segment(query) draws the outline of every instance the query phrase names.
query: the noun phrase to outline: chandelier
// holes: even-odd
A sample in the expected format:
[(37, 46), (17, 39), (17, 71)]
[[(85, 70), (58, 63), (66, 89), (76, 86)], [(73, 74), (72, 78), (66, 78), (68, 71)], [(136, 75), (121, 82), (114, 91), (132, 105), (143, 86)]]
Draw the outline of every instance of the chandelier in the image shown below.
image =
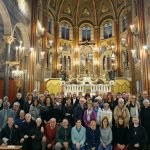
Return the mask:
[(19, 69), (19, 66), (17, 66), (16, 70), (12, 70), (12, 77), (15, 79), (20, 79), (22, 77), (23, 73), (23, 71)]

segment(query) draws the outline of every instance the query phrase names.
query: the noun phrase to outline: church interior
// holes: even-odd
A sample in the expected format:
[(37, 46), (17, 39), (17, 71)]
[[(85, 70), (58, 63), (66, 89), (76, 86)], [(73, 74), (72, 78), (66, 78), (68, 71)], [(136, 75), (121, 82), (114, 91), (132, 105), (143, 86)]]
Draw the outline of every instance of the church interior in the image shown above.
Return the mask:
[(0, 0), (0, 150), (8, 149), (11, 150), (150, 150), (150, 0)]
[(115, 92), (113, 93), (123, 92), (135, 94), (141, 93), (142, 90), (147, 90), (150, 95), (150, 23), (150, 0), (15, 0), (11, 1), (5, 0), (1, 0), (0, 3), (0, 74), (0, 98), (7, 96), (11, 99), (15, 98), (17, 92), (20, 91), (24, 96), (28, 93), (36, 89), (42, 93), (47, 90), (52, 94), (56, 94), (60, 92), (69, 93), (75, 92), (85, 94), (88, 90), (92, 94), (98, 91), (102, 93), (107, 92)]

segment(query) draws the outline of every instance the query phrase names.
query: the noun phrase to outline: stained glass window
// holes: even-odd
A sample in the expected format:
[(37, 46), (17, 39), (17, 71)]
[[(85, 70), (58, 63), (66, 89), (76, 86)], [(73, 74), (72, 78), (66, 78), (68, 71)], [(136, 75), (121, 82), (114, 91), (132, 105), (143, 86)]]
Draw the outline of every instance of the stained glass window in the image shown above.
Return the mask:
[(62, 25), (61, 30), (61, 38), (64, 39), (69, 40), (70, 38), (70, 29), (68, 25), (68, 23), (67, 25), (66, 23)]
[(91, 28), (89, 27), (83, 27), (82, 30), (82, 41), (90, 41), (91, 39)]
[(104, 27), (104, 39), (107, 39), (112, 37), (112, 24), (110, 22), (109, 24), (105, 24)]

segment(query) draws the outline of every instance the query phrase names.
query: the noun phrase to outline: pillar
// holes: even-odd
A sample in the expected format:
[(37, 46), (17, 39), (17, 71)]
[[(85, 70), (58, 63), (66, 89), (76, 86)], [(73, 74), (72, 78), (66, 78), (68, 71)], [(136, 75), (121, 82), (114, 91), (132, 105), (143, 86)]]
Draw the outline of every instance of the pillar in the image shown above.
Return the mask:
[(32, 92), (34, 90), (35, 84), (35, 74), (36, 62), (37, 46), (37, 14), (38, 4), (38, 0), (32, 0), (31, 3), (31, 32), (30, 45), (33, 49), (33, 50), (30, 55), (29, 58), (29, 64), (28, 79), (28, 92)]
[(54, 22), (54, 39), (55, 43), (54, 46), (54, 73), (55, 77), (58, 77), (59, 75), (58, 65), (58, 61), (59, 55), (58, 56), (59, 50), (59, 22)]
[(140, 52), (141, 62), (141, 74), (142, 86), (142, 90), (147, 90), (148, 92), (149, 97), (150, 95), (150, 66), (149, 68), (150, 64), (150, 57), (147, 52), (143, 49), (143, 45), (146, 45), (147, 43), (146, 37), (145, 26), (145, 15), (144, 4), (144, 0), (137, 0), (137, 8), (138, 20), (139, 34), (140, 50), (141, 48)]
[(74, 51), (74, 55), (73, 62), (74, 60), (74, 65), (73, 70), (75, 78), (76, 77), (79, 75), (79, 66), (80, 62), (78, 63), (76, 62), (80, 60), (79, 50), (79, 48), (77, 52), (76, 49), (77, 47), (78, 49), (79, 39), (79, 27), (77, 26), (76, 25), (73, 29), (73, 33), (74, 37), (73, 40), (74, 38), (73, 43)]
[(119, 35), (119, 21), (120, 20), (116, 19), (114, 21), (114, 27), (115, 41), (115, 53), (117, 57), (115, 58), (117, 58), (116, 63), (117, 61), (116, 65), (116, 69), (117, 77), (121, 77), (121, 64), (120, 55), (120, 51), (119, 42), (120, 44)]
[(8, 96), (9, 82), (9, 66), (10, 56), (10, 52), (11, 44), (14, 40), (13, 36), (5, 36), (4, 39), (6, 43), (6, 61), (5, 65), (4, 80), (4, 96)]
[(132, 78), (131, 85), (131, 94), (132, 94), (136, 95), (137, 91), (136, 87), (135, 72), (135, 64), (133, 56), (132, 58), (132, 54), (131, 50), (133, 49), (133, 39), (132, 34), (130, 28), (131, 23), (132, 25), (132, 11), (131, 7), (127, 7), (129, 8), (126, 10), (127, 15), (128, 29), (128, 51), (129, 63), (131, 74), (131, 80)]

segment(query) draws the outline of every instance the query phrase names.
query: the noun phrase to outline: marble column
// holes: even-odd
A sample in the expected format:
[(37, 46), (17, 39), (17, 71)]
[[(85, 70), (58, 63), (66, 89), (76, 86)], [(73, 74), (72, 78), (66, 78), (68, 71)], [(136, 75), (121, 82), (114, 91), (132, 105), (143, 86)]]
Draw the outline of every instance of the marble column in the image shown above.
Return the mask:
[(11, 43), (14, 41), (14, 37), (12, 36), (5, 36), (4, 39), (6, 43), (6, 61), (5, 65), (4, 80), (4, 96), (8, 96), (9, 82), (9, 68), (10, 54)]

